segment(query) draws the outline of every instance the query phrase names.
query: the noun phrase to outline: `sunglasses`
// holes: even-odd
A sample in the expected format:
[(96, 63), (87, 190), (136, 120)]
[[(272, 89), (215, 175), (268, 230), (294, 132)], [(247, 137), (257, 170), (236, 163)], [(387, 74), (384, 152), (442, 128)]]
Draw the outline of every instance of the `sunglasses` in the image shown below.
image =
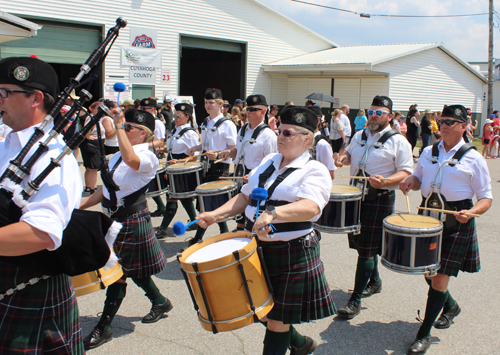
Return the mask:
[(264, 109), (260, 108), (252, 107), (247, 107), (246, 110), (250, 112), (262, 111)]
[(133, 126), (131, 124), (125, 123), (127, 124), (123, 124), (123, 130), (124, 128), (125, 132), (129, 132), (134, 128), (140, 130), (145, 130), (139, 127)]
[(449, 119), (443, 120), (445, 119), (440, 119), (436, 121), (439, 126), (443, 125), (443, 123), (447, 125), (448, 126), (452, 126), (456, 123), (460, 123), (461, 121)]
[(11, 90), (4, 88), (0, 88), (0, 98), (4, 99), (7, 98), (9, 93), (29, 93), (29, 91), (23, 90)]
[(286, 138), (288, 138), (296, 134), (306, 134), (308, 133), (293, 131), (286, 129), (284, 130), (278, 130), (280, 136), (281, 134)]
[(383, 112), (384, 113), (390, 114), (390, 112), (383, 110), (375, 110), (377, 111), (371, 110), (369, 110), (367, 111), (369, 116), (373, 116), (374, 115), (378, 116), (382, 116)]

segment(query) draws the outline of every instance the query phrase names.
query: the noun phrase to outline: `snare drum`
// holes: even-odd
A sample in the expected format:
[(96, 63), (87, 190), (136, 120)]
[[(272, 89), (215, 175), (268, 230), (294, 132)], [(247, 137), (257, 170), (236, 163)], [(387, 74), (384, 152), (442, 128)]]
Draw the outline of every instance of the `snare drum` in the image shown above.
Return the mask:
[(353, 232), (357, 234), (359, 233), (361, 228), (360, 221), (360, 212), (362, 193), (359, 187), (347, 185), (336, 185), (334, 184), (331, 191), (329, 203), (326, 205), (320, 218), (315, 222), (314, 227), (321, 231), (332, 233), (349, 233)]
[(424, 274), (435, 275), (440, 266), (442, 236), (443, 224), (438, 220), (428, 216), (408, 214), (395, 214), (385, 218), (383, 222), (383, 234), (381, 263), (388, 268), (397, 272), (412, 274)]
[(179, 163), (167, 166), (166, 171), (169, 178), (169, 192), (168, 190), (169, 197), (177, 199), (180, 198), (187, 198), (196, 196), (196, 188), (201, 182), (201, 174), (203, 165), (199, 162), (189, 162), (187, 163)]
[(115, 263), (117, 264), (111, 269), (107, 270), (101, 269), (83, 274), (71, 277), (72, 282), (74, 287), (76, 296), (80, 296), (84, 295), (103, 289), (108, 286), (112, 284), (118, 280), (123, 276), (123, 272), (121, 267), (119, 263)]
[(146, 192), (146, 196), (151, 197), (155, 197), (160, 195), (164, 193), (168, 190), (168, 181), (166, 172), (167, 166), (168, 165), (166, 165), (157, 170), (157, 172), (155, 178), (149, 183), (148, 187), (148, 191)]
[[(227, 202), (234, 196), (237, 186), (237, 185), (234, 181), (226, 180), (219, 180), (221, 181), (216, 181), (205, 183), (197, 187), (196, 190), (199, 200), (200, 208), (200, 212), (206, 212), (213, 211)], [(231, 217), (224, 220), (218, 221), (220, 222), (235, 218)]]
[(274, 303), (257, 250), (257, 241), (249, 232), (239, 231), (216, 235), (186, 249), (178, 258), (190, 292), (197, 307), (199, 320), (203, 328), (215, 332), (228, 331), (240, 328), (253, 323), (267, 315), (273, 307)]

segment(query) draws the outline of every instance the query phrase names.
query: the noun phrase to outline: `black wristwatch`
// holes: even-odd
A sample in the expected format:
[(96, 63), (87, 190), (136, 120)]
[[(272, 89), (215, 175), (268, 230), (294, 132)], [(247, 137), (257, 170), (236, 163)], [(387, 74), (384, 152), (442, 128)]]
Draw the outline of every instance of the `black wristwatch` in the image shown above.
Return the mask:
[(277, 215), (276, 210), (274, 206), (267, 206), (266, 211), (267, 212), (271, 214), (273, 218), (273, 220), (277, 218)]

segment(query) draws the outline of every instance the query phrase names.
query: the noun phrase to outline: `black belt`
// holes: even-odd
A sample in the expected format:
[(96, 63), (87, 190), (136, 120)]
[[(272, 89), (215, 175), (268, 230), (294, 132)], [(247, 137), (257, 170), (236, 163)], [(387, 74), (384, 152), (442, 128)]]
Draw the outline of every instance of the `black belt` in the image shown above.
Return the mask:
[[(293, 231), (304, 230), (312, 228), (313, 225), (312, 222), (288, 222), (286, 223), (282, 223), (272, 224), (275, 228), (274, 233), (290, 232)], [(249, 231), (252, 231), (254, 224), (255, 223), (251, 221), (247, 218), (246, 217), (245, 224), (245, 229)]]
[(264, 249), (272, 250), (275, 249), (282, 249), (298, 245), (302, 245), (308, 248), (317, 246), (318, 242), (310, 240), (315, 232), (313, 231), (308, 234), (299, 238), (293, 239), (289, 241), (266, 242), (259, 240), (259, 245)]
[(149, 210), (148, 212), (141, 212), (148, 207), (146, 200), (140, 202), (130, 206), (123, 206), (119, 208), (114, 212), (110, 211), (111, 213), (110, 218), (116, 220), (120, 219), (123, 220), (131, 217), (136, 218), (148, 215), (150, 214)]
[[(292, 203), (288, 201), (276, 200), (267, 200), (265, 204), (266, 208), (268, 206), (276, 206), (274, 207), (286, 205)], [(249, 205), (255, 207), (259, 206), (258, 205), (258, 200), (252, 199), (254, 198), (249, 197)]]

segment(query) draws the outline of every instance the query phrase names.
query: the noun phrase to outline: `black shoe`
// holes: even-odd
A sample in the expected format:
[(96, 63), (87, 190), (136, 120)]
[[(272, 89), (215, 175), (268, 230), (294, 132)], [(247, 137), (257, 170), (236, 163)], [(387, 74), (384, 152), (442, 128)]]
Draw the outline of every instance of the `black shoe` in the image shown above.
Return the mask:
[(104, 332), (104, 327), (111, 323), (109, 316), (105, 316), (103, 320), (103, 317), (96, 326), (88, 336), (83, 339), (84, 346), (85, 350), (88, 350), (96, 348), (103, 344), (112, 340), (113, 336), (111, 328)]
[(142, 322), (143, 323), (152, 323), (156, 322), (166, 313), (170, 311), (173, 307), (172, 303), (167, 299), (165, 303), (160, 305), (153, 305), (150, 311), (147, 315), (143, 317)]
[(461, 309), (458, 304), (456, 302), (455, 306), (446, 312), (443, 311), (441, 315), (438, 319), (434, 324), (434, 327), (438, 329), (446, 329), (450, 327), (454, 318), (455, 317), (459, 315), (461, 311)]
[(371, 296), (376, 293), (380, 293), (382, 289), (382, 281), (381, 281), (378, 283), (373, 282), (370, 280), (362, 294), (361, 298), (367, 298)]
[(159, 228), (157, 229), (155, 234), (157, 239), (163, 239), (168, 236), (167, 232), (167, 229), (161, 229)]
[[(196, 223), (186, 228), (186, 231), (192, 231), (197, 230), (198, 226)], [(191, 222), (190, 220), (189, 222)]]
[(353, 300), (349, 300), (345, 306), (341, 308), (337, 311), (338, 316), (345, 319), (351, 319), (358, 315), (360, 313), (361, 309), (361, 303), (359, 303)]
[(410, 354), (425, 354), (429, 348), (431, 344), (431, 338), (429, 334), (428, 336), (421, 338), (416, 338), (414, 342), (411, 345), (407, 352), (407, 355)]
[(317, 342), (311, 338), (307, 336), (305, 336), (306, 340), (304, 345), (300, 348), (298, 348), (292, 345), (290, 345), (290, 351), (291, 349), (290, 355), (303, 355), (312, 354), (315, 349), (317, 346)]
[(192, 238), (186, 241), (188, 241), (188, 246), (190, 246), (194, 245), (198, 243), (203, 239), (200, 238), (194, 238), (194, 237)]
[(158, 208), (156, 211), (151, 213), (151, 217), (160, 217), (164, 215), (166, 210), (166, 208)]

